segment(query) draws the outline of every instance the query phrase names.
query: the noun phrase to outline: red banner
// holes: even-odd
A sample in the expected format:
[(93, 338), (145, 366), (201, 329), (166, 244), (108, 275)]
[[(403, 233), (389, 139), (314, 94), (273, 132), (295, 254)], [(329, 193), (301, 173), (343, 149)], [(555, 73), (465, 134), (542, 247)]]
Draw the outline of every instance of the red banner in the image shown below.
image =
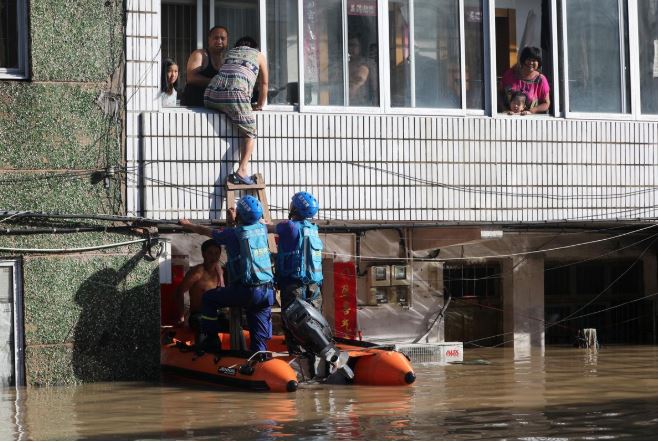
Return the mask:
[(334, 262), (334, 310), (336, 336), (344, 338), (355, 339), (357, 336), (357, 319), (356, 272), (356, 268), (354, 262)]
[(183, 299), (175, 299), (175, 293), (176, 289), (184, 279), (185, 269), (183, 265), (172, 265), (172, 284), (160, 284), (161, 304), (161, 325), (176, 325), (183, 315), (184, 311)]

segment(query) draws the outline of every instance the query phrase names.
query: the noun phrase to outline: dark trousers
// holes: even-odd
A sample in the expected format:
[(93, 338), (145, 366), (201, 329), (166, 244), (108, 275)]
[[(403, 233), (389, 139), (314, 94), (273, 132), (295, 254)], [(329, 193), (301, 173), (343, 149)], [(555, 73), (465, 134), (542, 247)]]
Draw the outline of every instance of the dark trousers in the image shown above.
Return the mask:
[(272, 338), (271, 308), (274, 303), (274, 297), (273, 288), (269, 285), (251, 287), (237, 284), (228, 287), (213, 289), (204, 293), (202, 299), (202, 329), (205, 334), (216, 334), (219, 330), (217, 309), (224, 307), (241, 307), (245, 309), (251, 339), (250, 350), (254, 352), (266, 350), (266, 342)]

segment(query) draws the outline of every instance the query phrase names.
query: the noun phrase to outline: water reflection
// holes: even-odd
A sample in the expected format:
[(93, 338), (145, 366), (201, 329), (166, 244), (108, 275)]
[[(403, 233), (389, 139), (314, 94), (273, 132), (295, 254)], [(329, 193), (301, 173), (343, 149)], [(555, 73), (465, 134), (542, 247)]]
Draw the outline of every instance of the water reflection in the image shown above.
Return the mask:
[[(8, 389), (1, 392), (0, 439), (185, 439), (288, 440), (292, 439), (379, 440), (473, 439), (592, 438), (653, 438), (658, 431), (656, 411), (658, 404), (658, 350), (653, 347), (612, 347), (598, 350), (546, 348), (545, 354), (533, 352), (522, 357), (512, 349), (466, 350), (466, 359), (474, 364), (417, 367), (418, 381), (412, 387), (390, 388), (312, 385), (290, 394), (261, 394), (190, 384), (171, 379), (155, 384), (121, 383), (48, 388)], [(486, 360), (489, 364), (477, 363), (477, 359)]]

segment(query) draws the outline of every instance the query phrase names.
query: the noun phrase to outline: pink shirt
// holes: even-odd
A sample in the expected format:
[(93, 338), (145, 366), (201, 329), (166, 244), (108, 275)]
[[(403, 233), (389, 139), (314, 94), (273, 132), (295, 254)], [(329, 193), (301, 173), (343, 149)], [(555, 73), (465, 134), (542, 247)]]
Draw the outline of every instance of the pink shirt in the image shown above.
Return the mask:
[(533, 108), (539, 104), (543, 103), (549, 100), (550, 87), (548, 81), (544, 75), (540, 74), (533, 80), (523, 80), (519, 78), (515, 67), (506, 70), (502, 78), (502, 84), (505, 95), (506, 103), (509, 103), (510, 97), (512, 91), (521, 91), (527, 95), (529, 103), (528, 109)]

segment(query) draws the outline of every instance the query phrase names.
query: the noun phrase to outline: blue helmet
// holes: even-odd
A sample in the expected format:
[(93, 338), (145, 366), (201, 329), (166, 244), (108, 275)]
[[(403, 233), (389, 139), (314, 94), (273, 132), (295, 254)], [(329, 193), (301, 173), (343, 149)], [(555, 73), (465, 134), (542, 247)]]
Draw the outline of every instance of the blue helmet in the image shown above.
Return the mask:
[(255, 224), (261, 218), (263, 214), (263, 210), (261, 204), (258, 199), (250, 195), (248, 195), (241, 198), (240, 199), (237, 204), (237, 212), (238, 216), (243, 223), (247, 225)]
[(295, 212), (305, 218), (311, 218), (316, 215), (319, 209), (319, 204), (316, 198), (311, 194), (307, 192), (303, 191), (295, 194), (292, 198), (291, 205)]

